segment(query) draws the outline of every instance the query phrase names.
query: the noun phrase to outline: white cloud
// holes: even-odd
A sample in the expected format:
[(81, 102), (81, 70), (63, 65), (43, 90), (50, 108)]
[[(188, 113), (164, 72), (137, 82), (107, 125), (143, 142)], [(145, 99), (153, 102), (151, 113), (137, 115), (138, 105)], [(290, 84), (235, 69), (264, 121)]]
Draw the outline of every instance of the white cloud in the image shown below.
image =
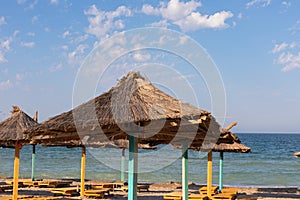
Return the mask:
[(242, 13), (239, 13), (237, 17), (240, 19), (242, 19), (243, 16)]
[(4, 16), (1, 16), (0, 19), (0, 26), (6, 24), (6, 21)]
[(50, 4), (55, 5), (56, 5), (60, 2), (57, 0), (50, 0)]
[(154, 8), (153, 6), (146, 4), (144, 6), (143, 4), (142, 11), (142, 12), (146, 14), (147, 15), (158, 15), (162, 12), (157, 8)]
[(9, 39), (4, 40), (0, 40), (0, 63), (3, 63), (8, 62), (6, 58), (5, 57), (5, 53), (9, 51), (10, 49), (10, 45), (12, 41), (12, 37), (7, 38)]
[(261, 5), (262, 7), (266, 7), (270, 5), (272, 1), (273, 0), (253, 0), (249, 1), (246, 5), (247, 8), (249, 8), (255, 5)]
[(54, 72), (62, 70), (63, 66), (61, 63), (60, 64), (56, 64), (51, 66), (49, 70), (52, 72)]
[(9, 51), (10, 49), (10, 43), (12, 42), (12, 38), (10, 36), (9, 38), (3, 41), (0, 40), (0, 50), (5, 51)]
[(77, 46), (76, 49), (68, 54), (68, 63), (71, 64), (77, 64), (82, 61), (85, 50), (88, 46), (84, 44), (81, 44)]
[(33, 16), (31, 20), (32, 24), (33, 24), (38, 21), (39, 16), (38, 18), (38, 16)]
[(62, 38), (65, 38), (70, 35), (70, 32), (68, 31), (66, 31), (62, 34)]
[(64, 45), (60, 47), (64, 50), (68, 50), (69, 49), (67, 45)]
[(272, 53), (277, 53), (286, 49), (289, 45), (286, 43), (284, 42), (280, 44), (275, 44), (275, 46), (272, 51)]
[(13, 34), (13, 37), (15, 37), (21, 32), (19, 30), (15, 30)]
[(186, 2), (182, 2), (178, 0), (170, 0), (167, 4), (162, 2), (160, 3), (160, 7), (156, 8), (152, 6), (147, 4), (142, 6), (142, 12), (148, 15), (162, 15), (165, 25), (169, 21), (174, 24), (179, 26), (183, 31), (189, 31), (196, 30), (204, 28), (211, 28), (215, 29), (224, 28), (230, 26), (224, 22), (234, 15), (229, 11), (223, 11), (217, 12), (211, 15), (204, 15), (196, 11), (198, 7), (202, 4), (193, 0)]
[(298, 31), (300, 30), (300, 20), (297, 20), (295, 24), (290, 28), (289, 29), (292, 33), (293, 34), (294, 34)]
[(122, 6), (118, 7), (115, 11), (111, 11), (107, 12), (99, 10), (96, 6), (97, 5), (91, 5), (89, 9), (84, 11), (84, 14), (88, 16), (88, 20), (89, 24), (88, 28), (86, 30), (87, 33), (95, 36), (100, 39), (101, 38), (106, 36), (107, 34), (116, 29), (123, 29), (125, 26), (123, 20), (119, 19), (120, 17), (125, 16), (131, 16), (132, 14), (131, 10), (124, 6)]
[(167, 28), (168, 27), (168, 23), (167, 20), (162, 20), (158, 22), (155, 22), (148, 25), (151, 27), (160, 27)]
[(81, 43), (82, 42), (88, 39), (89, 35), (88, 34), (84, 34), (84, 35), (79, 36), (73, 40), (71, 42), (75, 44)]
[(296, 42), (294, 42), (288, 43), (284, 42), (280, 44), (275, 44), (275, 46), (272, 51), (273, 55), (274, 54), (281, 52), (280, 55), (276, 58), (275, 63), (283, 66), (282, 71), (284, 72), (288, 72), (294, 69), (299, 68), (300, 68), (300, 51), (296, 48), (299, 47)]
[(45, 32), (50, 32), (50, 28), (46, 27), (44, 29)]
[(299, 68), (300, 68), (300, 52), (297, 53), (299, 54), (293, 54), (289, 52), (286, 53), (284, 52), (278, 57), (277, 62), (279, 64), (284, 65), (284, 67), (282, 69), (283, 72), (288, 72), (294, 69)]
[(17, 3), (19, 4), (23, 4), (27, 1), (25, 0), (17, 0)]
[(144, 62), (150, 59), (151, 59), (151, 55), (149, 53), (145, 53), (137, 52), (133, 54), (133, 57), (134, 61), (139, 62)]
[(38, 2), (38, 0), (36, 0), (31, 3), (29, 5), (27, 9), (33, 10), (37, 4)]
[(287, 8), (291, 6), (291, 2), (283, 1), (282, 4), (284, 6)]
[(8, 81), (4, 81), (0, 82), (0, 90), (6, 90), (12, 87), (13, 85), (10, 80), (6, 80)]
[(195, 30), (203, 28), (214, 28), (216, 29), (221, 28), (225, 28), (229, 26), (229, 25), (225, 23), (225, 20), (232, 17), (233, 15), (231, 12), (223, 11), (210, 15), (201, 15), (200, 13), (196, 12), (191, 13), (191, 15), (187, 16), (187, 18), (176, 21), (176, 22), (173, 23), (176, 24), (184, 31)]
[(31, 48), (35, 46), (35, 42), (21, 42), (21, 46), (27, 47)]
[(31, 73), (30, 72), (26, 72), (24, 73), (20, 73), (16, 74), (16, 79), (17, 81), (21, 81), (25, 79), (27, 77), (31, 75)]
[(161, 13), (164, 18), (176, 21), (177, 20), (181, 20), (186, 17), (190, 16), (197, 8), (201, 6), (201, 3), (196, 1), (192, 0), (188, 2), (181, 2), (178, 0), (170, 0), (166, 7), (161, 9)]
[(7, 62), (7, 60), (4, 56), (2, 52), (0, 50), (0, 64), (3, 63)]

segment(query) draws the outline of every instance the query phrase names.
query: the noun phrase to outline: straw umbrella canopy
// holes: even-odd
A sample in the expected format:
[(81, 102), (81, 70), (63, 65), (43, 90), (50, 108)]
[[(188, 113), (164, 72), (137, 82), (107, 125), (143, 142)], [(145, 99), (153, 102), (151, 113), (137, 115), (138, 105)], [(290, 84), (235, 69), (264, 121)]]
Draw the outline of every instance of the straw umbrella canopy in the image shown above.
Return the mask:
[[(118, 84), (107, 92), (79, 106), (74, 109), (56, 116), (32, 128), (26, 132), (35, 142), (42, 143), (57, 141), (81, 140), (87, 146), (90, 142), (101, 141), (105, 139), (111, 140), (124, 139), (128, 140), (129, 136), (128, 132), (136, 134), (139, 138), (139, 143), (162, 144), (167, 144), (174, 140), (174, 136), (178, 136), (175, 139), (184, 139), (188, 138), (202, 142), (208, 130), (213, 134), (219, 135), (220, 127), (211, 113), (182, 102), (163, 92), (150, 83), (147, 79), (143, 77), (137, 72), (130, 72), (120, 80)], [(159, 132), (154, 128), (161, 125), (161, 121), (165, 123), (160, 127)], [(106, 137), (101, 137), (100, 130), (102, 130)], [(179, 126), (181, 132), (185, 132), (185, 134), (178, 134)], [(154, 131), (156, 131), (155, 135), (148, 137)], [(197, 131), (197, 135), (190, 134)], [(101, 129), (97, 126), (100, 125)]]
[(37, 124), (37, 122), (20, 109), (18, 106), (13, 106), (13, 110), (11, 112), (11, 116), (5, 120), (1, 122), (0, 123), (0, 147), (4, 147), (8, 148), (9, 147), (14, 148), (17, 141), (19, 143), (25, 144), (29, 142), (30, 141), (26, 139), (24, 134), (23, 133), (25, 130), (32, 126)]
[(69, 111), (56, 116), (39, 125), (33, 127), (25, 133), (34, 140), (33, 142), (42, 144), (61, 141), (81, 140), (81, 144), (88, 145), (122, 139), (129, 140), (129, 190), (128, 199), (136, 199), (137, 165), (137, 143), (147, 143), (153, 146), (158, 144), (181, 143), (183, 142), (201, 145), (208, 136), (212, 138), (218, 138), (220, 133), (220, 127), (210, 112), (195, 107), (179, 100), (165, 93), (157, 88), (148, 80), (137, 72), (129, 72), (126, 76), (121, 79), (118, 84), (107, 92)]
[[(212, 150), (212, 151), (216, 152), (220, 152), (219, 169), (219, 191), (221, 191), (222, 193), (223, 187), (223, 168), (224, 162), (223, 164), (224, 156), (224, 152), (243, 153), (249, 153), (251, 150), (251, 148), (250, 148), (245, 145), (241, 143), (240, 139), (233, 134), (233, 133), (228, 131), (227, 134), (236, 137), (233, 141), (232, 143), (219, 143), (215, 144)], [(208, 173), (212, 173), (212, 169), (208, 169)], [(211, 155), (208, 156), (212, 159)], [(212, 152), (208, 153), (211, 154), (211, 153)], [(211, 162), (213, 161), (211, 160), (210, 160)], [(212, 177), (212, 176), (213, 175), (209, 176)]]
[(219, 181), (219, 190), (222, 191), (223, 187), (223, 168), (224, 152), (246, 153), (250, 152), (251, 148), (247, 147), (246, 145), (242, 144), (240, 139), (233, 133), (229, 131), (232, 127), (237, 125), (237, 122), (233, 122), (227, 127), (223, 129), (219, 139), (218, 142), (211, 147), (210, 145), (206, 146), (202, 146), (200, 147), (196, 145), (194, 146), (190, 146), (190, 149), (199, 151), (202, 150), (207, 150), (208, 152), (207, 174), (207, 193), (209, 197), (211, 196), (212, 178), (212, 152), (220, 152)]
[(24, 137), (26, 136), (22, 133), (30, 127), (37, 124), (37, 122), (20, 109), (18, 106), (13, 106), (13, 109), (9, 118), (5, 120), (0, 123), (0, 146), (6, 148), (15, 148), (14, 169), (13, 193), (13, 199), (16, 200), (18, 196), (18, 184), (19, 168), (20, 148), (21, 148), (23, 144), (28, 144), (29, 140)]

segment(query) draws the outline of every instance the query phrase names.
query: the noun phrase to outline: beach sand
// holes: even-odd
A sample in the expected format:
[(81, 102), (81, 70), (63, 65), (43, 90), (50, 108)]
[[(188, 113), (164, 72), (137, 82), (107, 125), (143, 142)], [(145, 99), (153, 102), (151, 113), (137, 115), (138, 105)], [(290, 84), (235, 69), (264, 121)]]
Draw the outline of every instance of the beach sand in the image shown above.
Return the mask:
[[(300, 199), (300, 188), (296, 187), (238, 187), (238, 192), (237, 199), (246, 200), (258, 200), (262, 199), (267, 200), (291, 200)], [(150, 185), (149, 191), (144, 191), (138, 192), (138, 200), (163, 200), (164, 195), (173, 191), (181, 191), (181, 187), (180, 183), (155, 183)], [(77, 196), (69, 197), (65, 197), (59, 196), (53, 197), (53, 194), (50, 192), (51, 188), (25, 187), (19, 189), (19, 196), (38, 197), (49, 197), (53, 199), (82, 199)], [(105, 199), (110, 200), (123, 200), (127, 199), (127, 193), (120, 191), (112, 191), (109, 196), (106, 196)], [(190, 182), (189, 187), (189, 192), (196, 193), (201, 186)], [(11, 196), (12, 192), (10, 189), (4, 192), (0, 192), (0, 200), (5, 198)], [(92, 181), (87, 181), (86, 185), (92, 184), (98, 182)], [(79, 185), (78, 180), (74, 180), (72, 185)], [(0, 182), (4, 182), (8, 179), (0, 179)], [(95, 198), (83, 198), (87, 200)]]

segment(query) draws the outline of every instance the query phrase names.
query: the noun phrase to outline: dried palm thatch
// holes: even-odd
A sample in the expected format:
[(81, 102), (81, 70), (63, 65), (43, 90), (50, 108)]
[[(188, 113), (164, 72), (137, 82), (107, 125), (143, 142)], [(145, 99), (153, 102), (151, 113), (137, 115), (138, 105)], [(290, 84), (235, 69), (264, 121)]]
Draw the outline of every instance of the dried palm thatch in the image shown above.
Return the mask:
[(194, 140), (201, 143), (207, 134), (213, 137), (219, 137), (220, 131), (220, 127), (213, 116), (208, 112), (182, 102), (163, 92), (150, 83), (147, 79), (143, 77), (137, 72), (129, 72), (126, 76), (121, 79), (118, 84), (107, 92), (79, 106), (74, 109), (56, 116), (48, 120), (41, 124), (35, 126), (26, 131), (27, 137), (33, 139), (35, 143), (47, 143), (73, 140), (77, 141), (81, 139), (83, 145), (87, 145), (95, 143), (100, 143), (122, 139), (128, 140), (129, 134), (139, 137), (139, 143), (148, 143), (151, 145), (164, 144), (179, 140), (186, 139)]
[[(229, 131), (232, 127), (237, 125), (237, 122), (233, 122), (228, 126), (227, 127), (222, 129), (222, 131), (218, 140), (215, 144), (205, 143), (207, 144), (200, 144), (195, 141), (188, 148), (197, 151), (209, 151), (211, 150), (215, 152), (232, 152), (243, 153), (247, 153), (251, 151), (251, 148), (247, 147), (246, 145), (242, 144), (240, 139), (233, 133)], [(181, 144), (176, 144), (175, 143), (174, 148), (179, 149), (183, 148)]]
[(217, 144), (214, 145), (213, 150), (213, 151), (218, 152), (232, 152), (243, 153), (247, 153), (251, 151), (251, 148), (248, 147), (243, 144), (235, 142), (234, 142), (230, 144), (223, 143)]
[(13, 109), (9, 118), (0, 123), (0, 146), (3, 147), (14, 147), (16, 141), (26, 142), (23, 132), (30, 127), (36, 124), (38, 124), (32, 118), (25, 113), (17, 106), (13, 106)]

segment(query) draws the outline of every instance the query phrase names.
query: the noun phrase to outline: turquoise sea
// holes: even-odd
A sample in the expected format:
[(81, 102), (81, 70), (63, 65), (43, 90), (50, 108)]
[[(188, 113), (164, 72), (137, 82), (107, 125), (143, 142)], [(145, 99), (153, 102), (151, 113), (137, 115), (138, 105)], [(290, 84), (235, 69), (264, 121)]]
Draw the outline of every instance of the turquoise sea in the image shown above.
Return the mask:
[[(299, 186), (300, 182), (300, 158), (293, 157), (294, 152), (300, 151), (300, 134), (249, 134), (243, 133), (238, 135), (244, 144), (252, 148), (252, 152), (244, 154), (240, 153), (224, 153), (224, 185), (253, 186)], [(160, 182), (181, 181), (181, 169), (180, 150), (174, 150), (170, 145), (160, 145), (157, 150), (139, 150), (139, 182)], [(81, 152), (81, 148), (49, 147), (45, 147), (37, 146), (36, 155), (35, 178), (80, 178)], [(121, 156), (121, 149), (107, 149), (87, 148), (86, 179), (94, 179), (111, 181), (116, 180), (120, 180)], [(193, 151), (189, 151), (189, 180), (198, 183), (206, 183), (206, 166), (207, 158), (205, 154)], [(0, 149), (0, 177), (13, 177), (13, 167), (14, 149), (3, 149)], [(32, 146), (24, 146), (21, 151), (20, 162), (20, 177), (25, 178), (31, 176), (31, 160)], [(213, 182), (218, 184), (219, 153), (213, 153)], [(128, 153), (126, 150), (126, 162), (128, 159)]]

